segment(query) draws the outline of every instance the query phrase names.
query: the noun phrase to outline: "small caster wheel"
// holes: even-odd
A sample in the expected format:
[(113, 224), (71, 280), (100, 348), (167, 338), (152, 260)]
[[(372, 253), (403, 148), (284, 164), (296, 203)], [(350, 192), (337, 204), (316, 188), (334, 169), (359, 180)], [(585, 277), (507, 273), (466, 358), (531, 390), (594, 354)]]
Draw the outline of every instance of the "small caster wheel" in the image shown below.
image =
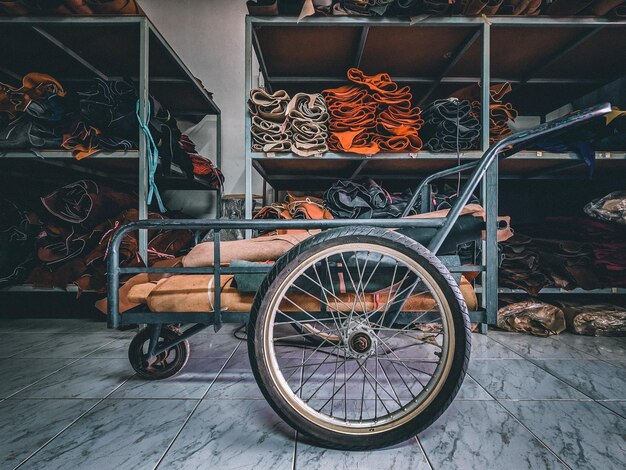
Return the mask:
[[(187, 340), (181, 342), (164, 352), (149, 360), (147, 356), (148, 352), (151, 334), (151, 328), (144, 328), (134, 337), (130, 344), (128, 353), (131, 366), (140, 377), (149, 380), (158, 380), (167, 378), (172, 376), (179, 372), (186, 364), (189, 358), (190, 346)], [(165, 343), (177, 339), (181, 334), (179, 331), (163, 327), (159, 335), (158, 347)]]

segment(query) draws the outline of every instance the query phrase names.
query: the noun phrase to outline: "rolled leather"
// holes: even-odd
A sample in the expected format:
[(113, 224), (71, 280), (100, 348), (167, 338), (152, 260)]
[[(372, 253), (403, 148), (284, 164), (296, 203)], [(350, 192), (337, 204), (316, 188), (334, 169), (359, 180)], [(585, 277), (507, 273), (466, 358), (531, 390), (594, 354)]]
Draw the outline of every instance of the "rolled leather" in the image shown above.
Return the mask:
[[(221, 264), (227, 265), (234, 260), (241, 259), (249, 261), (262, 262), (277, 259), (288, 251), (294, 246), (313, 235), (316, 231), (306, 231), (299, 233), (293, 233), (281, 235), (267, 236), (244, 240), (227, 241), (220, 243)], [(214, 246), (213, 242), (204, 242), (193, 247), (189, 253), (184, 257), (182, 262), (184, 267), (204, 267), (213, 266), (214, 260)]]
[[(206, 312), (213, 311), (215, 294), (214, 279), (213, 275), (179, 275), (162, 279), (152, 286), (136, 285), (130, 289), (129, 296), (136, 302), (144, 300), (151, 312), (187, 311), (192, 312)], [(354, 304), (355, 312), (372, 311), (384, 307), (390, 294), (383, 292), (362, 295), (360, 301), (354, 294), (338, 293), (337, 298), (341, 301), (331, 302), (336, 312), (349, 314)], [(246, 312), (250, 310), (255, 294), (238, 292), (233, 283), (234, 275), (221, 276), (221, 309), (238, 312)], [(321, 306), (319, 301), (305, 293), (290, 293), (287, 297), (292, 301), (282, 300), (280, 307), (282, 312), (310, 311), (319, 311)], [(428, 293), (409, 297), (403, 307), (403, 311), (427, 311), (436, 308), (435, 300)], [(469, 282), (462, 277), (460, 288), (469, 310), (477, 309), (477, 300), (474, 290)]]

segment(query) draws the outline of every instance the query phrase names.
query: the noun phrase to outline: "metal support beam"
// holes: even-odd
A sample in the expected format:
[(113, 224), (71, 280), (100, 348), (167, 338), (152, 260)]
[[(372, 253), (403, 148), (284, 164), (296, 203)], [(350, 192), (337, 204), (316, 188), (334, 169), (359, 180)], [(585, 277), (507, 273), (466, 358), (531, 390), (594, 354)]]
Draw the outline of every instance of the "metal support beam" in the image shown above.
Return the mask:
[(419, 101), (417, 105), (422, 106), (425, 101), (429, 98), (447, 75), (456, 65), (469, 49), (481, 35), (481, 29), (478, 29), (472, 34), (468, 36), (460, 47), (456, 50), (448, 64), (444, 68), (437, 79)]
[(361, 33), (355, 56), (354, 62), (353, 63), (355, 68), (360, 68), (361, 64), (362, 57), (367, 40), (368, 35), (369, 31), (369, 26), (365, 26), (361, 28)]
[[(488, 324), (496, 324), (498, 303), (497, 289), (498, 285), (498, 254), (497, 231), (498, 201), (498, 162), (496, 161), (487, 169), (481, 185), (482, 199), (486, 215), (486, 236), (483, 242), (482, 261), (485, 270), (481, 275), (482, 279), (483, 293), (481, 297), (481, 306), (486, 312), (486, 324), (481, 324), (481, 332), (486, 333)], [(490, 35), (491, 31), (489, 23), (484, 23), (482, 30), (482, 46), (481, 115), (482, 130), (481, 149), (485, 152), (489, 148), (490, 126), (489, 108), (490, 100)]]
[[(145, 17), (139, 26), (140, 53), (139, 60), (139, 114), (142, 122), (148, 122), (149, 90), (149, 25)], [(148, 219), (147, 194), (149, 181), (148, 176), (147, 151), (148, 147), (147, 136), (139, 129), (139, 159), (138, 183), (139, 221)], [(148, 243), (147, 239), (148, 235), (147, 230), (139, 230), (139, 254), (147, 266), (148, 262), (148, 257), (147, 253)]]
[[(463, 84), (480, 82), (482, 77), (469, 76), (465, 77), (441, 77), (437, 78), (429, 77), (391, 77), (394, 82), (409, 84), (423, 84), (456, 83)], [(269, 79), (274, 83), (319, 83), (323, 84), (332, 83), (350, 83), (350, 80), (345, 77), (325, 76), (314, 77), (292, 76), (274, 76)], [(580, 78), (569, 78), (533, 78), (529, 79), (524, 83), (533, 84), (604, 84), (607, 80)], [(491, 82), (508, 82), (512, 84), (519, 84), (525, 80), (521, 78), (503, 77), (492, 77)]]
[(359, 163), (357, 167), (352, 173), (350, 176), (350, 178), (351, 180), (356, 178), (360, 173), (365, 166), (366, 166), (368, 162), (367, 158)]
[(521, 81), (512, 91), (516, 92), (527, 84), (532, 83), (532, 80), (538, 75), (549, 68), (568, 54), (573, 51), (589, 39), (594, 36), (604, 28), (601, 26), (590, 30), (581, 35), (577, 39), (545, 61), (539, 66), (533, 70), (525, 77)]
[(560, 165), (554, 167), (542, 169), (534, 171), (522, 176), (522, 179), (526, 180), (529, 179), (535, 179), (544, 177), (548, 175), (557, 173), (580, 166), (585, 165), (584, 160), (580, 160), (570, 161)]
[[(244, 116), (245, 128), (244, 132), (245, 160), (245, 219), (252, 219), (253, 200), (252, 191), (252, 166), (251, 143), (251, 137), (250, 133), (251, 125), (251, 119), (247, 107), (247, 101), (252, 85), (252, 52), (251, 48), (252, 32), (252, 25), (251, 18), (246, 15), (245, 22), (245, 70), (244, 74), (245, 82), (244, 109)], [(251, 230), (246, 230), (245, 233), (246, 238), (251, 238), (252, 234)]]
[(251, 28), (252, 39), (253, 43), (252, 43), (254, 51), (256, 55), (260, 70), (263, 76), (265, 82), (265, 86), (268, 91), (272, 93), (272, 86), (271, 82), (265, 61), (263, 56), (262, 51), (255, 28)]
[[(218, 169), (222, 170), (222, 126), (221, 111), (216, 118), (216, 164)], [(222, 207), (223, 191), (223, 187), (219, 187), (217, 191), (216, 196), (216, 218), (222, 217)]]
[(52, 35), (40, 27), (38, 26), (32, 26), (32, 30), (63, 51), (86, 68), (103, 80), (108, 80), (107, 75), (102, 72), (82, 57), (77, 53), (68, 47)]
[(5, 75), (15, 80), (19, 83), (23, 82), (22, 81), (22, 76), (6, 68), (0, 66), (0, 73)]

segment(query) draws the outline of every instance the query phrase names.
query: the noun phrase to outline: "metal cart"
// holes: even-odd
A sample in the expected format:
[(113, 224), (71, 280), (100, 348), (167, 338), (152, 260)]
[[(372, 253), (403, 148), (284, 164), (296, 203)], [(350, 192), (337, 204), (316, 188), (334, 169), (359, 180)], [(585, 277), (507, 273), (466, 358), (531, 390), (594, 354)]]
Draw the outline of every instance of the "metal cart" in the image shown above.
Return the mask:
[[(408, 207), (415, 203), (422, 187), (435, 179), (472, 170), (448, 217), (356, 220), (142, 220), (122, 227), (111, 240), (108, 263), (108, 327), (136, 324), (147, 324), (130, 343), (129, 360), (140, 378), (160, 379), (172, 376), (183, 368), (190, 354), (189, 338), (212, 324), (217, 332), (224, 322), (246, 323), (249, 359), (258, 385), (269, 403), (285, 421), (313, 442), (328, 447), (355, 450), (370, 449), (392, 445), (410, 438), (433, 423), (452, 402), (462, 383), (470, 356), (470, 318), (459, 285), (439, 258), (446, 241), (466, 220), (461, 212), (489, 166), (539, 141), (556, 136), (612, 111), (609, 104), (602, 104), (507, 137), (490, 147), (479, 160), (436, 173), (422, 181)], [(119, 248), (125, 233), (143, 229), (214, 230), (214, 267), (205, 268), (125, 268), (119, 266)], [(212, 288), (208, 289), (213, 312), (119, 312), (119, 275), (139, 273), (212, 274)], [(272, 266), (220, 266), (220, 231), (233, 228), (266, 230), (287, 229), (319, 229), (323, 230), (294, 247)], [(221, 276), (233, 274), (261, 276), (251, 312), (235, 312), (221, 308)], [(473, 228), (480, 238), (481, 222)]]

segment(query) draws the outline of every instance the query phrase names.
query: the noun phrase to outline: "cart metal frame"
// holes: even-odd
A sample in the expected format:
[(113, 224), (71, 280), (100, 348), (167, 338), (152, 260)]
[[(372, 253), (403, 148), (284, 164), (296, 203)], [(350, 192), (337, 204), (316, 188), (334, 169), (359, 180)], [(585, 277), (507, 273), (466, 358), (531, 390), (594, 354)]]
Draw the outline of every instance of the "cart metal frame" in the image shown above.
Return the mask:
[[(455, 173), (473, 170), (462, 191), (445, 218), (404, 219), (290, 220), (148, 220), (127, 224), (117, 231), (110, 242), (108, 262), (108, 316), (107, 323), (109, 328), (118, 328), (125, 325), (146, 324), (152, 328), (152, 337), (149, 345), (148, 358), (154, 357), (212, 325), (217, 332), (224, 323), (246, 323), (248, 313), (223, 311), (220, 304), (221, 290), (220, 275), (225, 274), (250, 273), (263, 273), (270, 270), (267, 266), (233, 268), (220, 265), (220, 231), (227, 229), (273, 230), (278, 229), (318, 229), (325, 230), (349, 226), (354, 227), (375, 227), (387, 229), (400, 228), (434, 228), (438, 230), (427, 247), (435, 256), (458, 219), (461, 211), (484, 176), (492, 168), (497, 167), (497, 162), (548, 136), (552, 136), (611, 112), (611, 104), (605, 103), (541, 125), (535, 128), (510, 135), (492, 146), (484, 153), (481, 159), (433, 174), (420, 183), (420, 187), (435, 179)], [(170, 312), (166, 313), (128, 312), (123, 314), (119, 313), (119, 275), (139, 273), (212, 274), (215, 279), (214, 311), (210, 312)], [(214, 230), (214, 266), (203, 268), (175, 267), (166, 268), (144, 267), (119, 267), (120, 244), (125, 235), (132, 231), (144, 229), (205, 230)], [(181, 336), (170, 342), (165, 342), (157, 350), (157, 344), (162, 325), (171, 324), (194, 324), (182, 332)], [(473, 314), (472, 321), (485, 322), (484, 312)], [(420, 194), (416, 190), (414, 199)]]

